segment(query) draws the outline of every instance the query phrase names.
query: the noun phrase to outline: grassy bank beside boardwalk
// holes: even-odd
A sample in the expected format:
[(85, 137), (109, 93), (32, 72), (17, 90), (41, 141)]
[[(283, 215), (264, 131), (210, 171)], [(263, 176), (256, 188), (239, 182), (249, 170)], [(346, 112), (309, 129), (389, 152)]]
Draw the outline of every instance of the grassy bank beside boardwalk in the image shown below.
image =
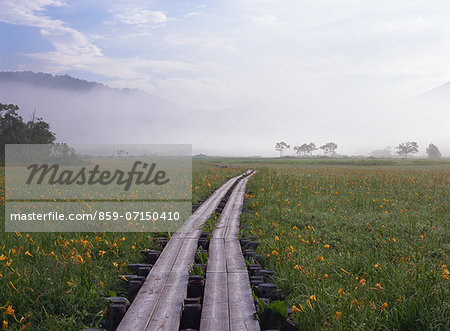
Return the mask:
[(358, 160), (342, 163), (338, 160), (317, 161), (277, 160), (252, 161), (259, 172), (249, 181), (248, 210), (242, 217), (252, 225), (252, 233), (259, 236), (261, 244), (257, 252), (267, 257), (265, 268), (276, 270), (274, 281), (285, 297), (286, 305), (293, 308), (293, 317), (300, 330), (330, 329), (336, 330), (450, 330), (449, 281), (450, 221), (449, 217), (450, 185), (450, 168), (448, 163), (424, 161), (396, 161), (388, 165), (377, 166), (370, 160), (364, 161)]
[[(193, 201), (202, 200), (227, 179), (250, 167), (259, 170), (248, 182), (246, 210), (242, 216), (261, 243), (256, 253), (266, 256), (265, 268), (276, 270), (274, 280), (284, 297), (284, 305), (294, 308), (292, 316), (300, 330), (424, 330), (450, 330), (449, 286), (450, 215), (450, 164), (448, 160), (435, 161), (414, 159), (319, 159), (203, 158), (193, 160)], [(143, 261), (139, 250), (155, 247), (152, 233), (4, 233), (4, 175), (0, 176), (0, 319), (7, 329), (44, 329), (77, 330), (98, 325), (102, 321), (107, 305), (105, 297), (125, 293), (125, 284), (116, 276), (129, 273), (125, 264)]]
[[(30, 330), (76, 330), (98, 326), (104, 318), (108, 304), (105, 298), (124, 294), (126, 289), (124, 282), (119, 279), (118, 275), (131, 273), (126, 264), (144, 261), (141, 250), (156, 248), (153, 238), (155, 234), (151, 233), (4, 233), (4, 209), (5, 205), (4, 186), (4, 169), (1, 167), (0, 178), (0, 329), (13, 330), (25, 329)], [(193, 161), (193, 181), (192, 193), (194, 202), (206, 197), (228, 179), (241, 172), (241, 168), (223, 168), (200, 161)]]

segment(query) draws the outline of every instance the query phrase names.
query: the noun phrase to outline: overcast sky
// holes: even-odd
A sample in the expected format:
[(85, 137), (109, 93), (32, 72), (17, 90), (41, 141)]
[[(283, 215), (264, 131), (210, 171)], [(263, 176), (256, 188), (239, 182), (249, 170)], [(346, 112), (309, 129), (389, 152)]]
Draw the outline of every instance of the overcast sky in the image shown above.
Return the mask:
[[(262, 142), (267, 146), (254, 151), (259, 154), (276, 154), (272, 147), (276, 141), (285, 140), (293, 145), (314, 140), (318, 145), (334, 139), (344, 153), (361, 153), (399, 143), (398, 139), (419, 141), (422, 145), (433, 142), (445, 149), (449, 146), (448, 124), (450, 120), (449, 111), (437, 111), (440, 121), (439, 127), (423, 127), (423, 120), (411, 120), (397, 129), (398, 120), (405, 115), (404, 100), (434, 88), (450, 80), (450, 1), (446, 0), (359, 0), (321, 0), (315, 1), (287, 0), (165, 1), (49, 0), (0, 0), (0, 71), (30, 70), (59, 74), (67, 73), (75, 77), (105, 83), (110, 86), (138, 88), (187, 108), (218, 109), (240, 108), (247, 111), (247, 128), (236, 131), (236, 139), (248, 140), (253, 147)], [(240, 143), (235, 141), (219, 151), (239, 154)], [(212, 145), (196, 146), (214, 154)], [(192, 136), (193, 143), (202, 140)], [(221, 143), (217, 136), (214, 144)], [(241, 153), (251, 153), (243, 148)]]

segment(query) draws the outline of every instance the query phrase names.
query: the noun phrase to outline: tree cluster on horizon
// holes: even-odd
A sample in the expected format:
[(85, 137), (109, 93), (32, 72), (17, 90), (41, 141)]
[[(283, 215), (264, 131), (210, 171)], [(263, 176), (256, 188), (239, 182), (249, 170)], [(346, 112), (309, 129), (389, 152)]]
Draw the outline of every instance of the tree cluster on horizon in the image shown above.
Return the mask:
[[(305, 143), (301, 145), (297, 145), (293, 147), (296, 157), (314, 157), (313, 152), (319, 149), (323, 150), (324, 156), (336, 156), (336, 150), (338, 147), (337, 143), (329, 142), (317, 148), (315, 143), (311, 142), (312, 143)], [(395, 147), (397, 154), (406, 158), (411, 155), (418, 153), (419, 149), (417, 142), (411, 141), (401, 143)], [(425, 149), (429, 159), (438, 159), (442, 156), (437, 146), (432, 143)], [(371, 153), (373, 156), (384, 157), (392, 157), (391, 150), (389, 146), (384, 149), (375, 151)], [(284, 151), (290, 149), (290, 145), (283, 141), (276, 143), (275, 148), (276, 151), (280, 152), (280, 157), (283, 157)]]
[(19, 107), (17, 105), (0, 103), (0, 162), (3, 163), (5, 159), (5, 144), (52, 144), (56, 138), (54, 133), (50, 131), (50, 125), (41, 118), (35, 116), (34, 112), (30, 121), (24, 122), (23, 117), (18, 114)]
[[(294, 146), (293, 149), (297, 157), (312, 157), (314, 151), (319, 149), (323, 150), (324, 155), (329, 156), (333, 156), (337, 155), (336, 150), (338, 147), (336, 143), (330, 142), (323, 145), (317, 148), (315, 143), (311, 142), (312, 143), (305, 143), (301, 145)], [(280, 157), (282, 157), (285, 150), (290, 149), (290, 145), (289, 145), (283, 141), (277, 142), (275, 146), (275, 150), (280, 152)]]
[[(411, 141), (407, 141), (409, 142), (404, 142), (399, 144), (396, 148), (397, 150), (397, 154), (406, 158), (410, 155), (417, 153), (418, 153), (419, 149), (417, 142)], [(437, 146), (431, 143), (426, 149), (426, 152), (428, 156), (428, 158), (433, 159), (437, 159), (441, 158), (442, 155)]]

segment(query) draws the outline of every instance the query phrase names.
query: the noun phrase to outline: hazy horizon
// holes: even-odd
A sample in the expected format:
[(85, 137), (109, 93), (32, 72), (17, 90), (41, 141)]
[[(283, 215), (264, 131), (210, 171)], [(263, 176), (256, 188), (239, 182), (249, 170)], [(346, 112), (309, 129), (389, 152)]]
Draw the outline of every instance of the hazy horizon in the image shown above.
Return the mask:
[(12, 86), (1, 86), (0, 103), (18, 103), (26, 117), (36, 106), (39, 116), (50, 122), (59, 140), (76, 143), (90, 142), (139, 143), (191, 143), (195, 154), (276, 156), (275, 143), (283, 140), (292, 146), (312, 142), (319, 145), (332, 141), (338, 144), (338, 154), (368, 155), (371, 151), (389, 146), (393, 148), (403, 141), (418, 141), (420, 155), (425, 155), (425, 149), (431, 142), (438, 146), (443, 155), (450, 155), (449, 113), (450, 94), (441, 98), (420, 96), (450, 80), (450, 27), (447, 23), (450, 3), (439, 0), (431, 6), (426, 1), (346, 1), (338, 3), (329, 0), (320, 2), (255, 0), (218, 2), (196, 1), (185, 3), (161, 1), (118, 1), (113, 3), (102, 0), (61, 1), (57, 0), (5, 0), (0, 3), (0, 41), (5, 46), (0, 52), (0, 71), (30, 71), (72, 76), (120, 88), (137, 88), (168, 101), (171, 105), (154, 103), (150, 105), (142, 98), (129, 99), (94, 91), (81, 97), (70, 92), (51, 91)]

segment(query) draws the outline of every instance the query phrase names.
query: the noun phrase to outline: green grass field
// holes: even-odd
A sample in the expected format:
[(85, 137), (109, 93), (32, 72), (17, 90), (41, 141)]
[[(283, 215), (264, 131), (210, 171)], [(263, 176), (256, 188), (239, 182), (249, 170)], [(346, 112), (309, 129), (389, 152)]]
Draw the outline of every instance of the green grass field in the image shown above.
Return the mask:
[[(123, 281), (119, 279), (118, 275), (130, 273), (126, 263), (136, 263), (145, 261), (139, 250), (157, 248), (153, 240), (154, 233), (4, 233), (4, 173), (2, 167), (0, 175), (0, 321), (9, 331), (24, 328), (28, 330), (79, 330), (85, 328), (98, 326), (102, 320), (108, 306), (106, 297), (120, 295), (126, 292), (126, 287)], [(206, 197), (223, 183), (227, 179), (242, 172), (240, 168), (223, 168), (194, 161), (192, 194), (194, 202)]]
[[(449, 212), (450, 165), (449, 161), (345, 159), (340, 160), (246, 159), (241, 158), (215, 159), (194, 160), (193, 175), (193, 200), (197, 201), (205, 197), (228, 178), (250, 167), (259, 170), (248, 183), (247, 210), (242, 216), (261, 243), (256, 253), (266, 256), (264, 268), (277, 271), (274, 280), (283, 294), (285, 305), (294, 309), (292, 316), (300, 329), (363, 330), (450, 330), (449, 285), (448, 274), (450, 241)], [(104, 297), (125, 292), (125, 286), (116, 276), (127, 272), (126, 263), (143, 261), (139, 250), (153, 247), (152, 234), (80, 233), (6, 233), (2, 230), (0, 237), (0, 320), (8, 323), (7, 329), (56, 329), (65, 330), (96, 326), (102, 320), (107, 304)], [(0, 175), (0, 211), (2, 228), (4, 220), (4, 176)], [(237, 166), (233, 168), (216, 167), (223, 164)]]
[(449, 211), (450, 181), (449, 163), (435, 163), (427, 161), (389, 161), (379, 167), (378, 160), (330, 161), (296, 161), (264, 160), (252, 165), (259, 170), (249, 183), (248, 206), (250, 210), (242, 216), (250, 222), (254, 234), (260, 236), (259, 254), (267, 256), (265, 268), (276, 270), (275, 281), (285, 298), (286, 305), (294, 309), (293, 318), (300, 329), (367, 330), (448, 330), (450, 326), (448, 267), (450, 243)]

